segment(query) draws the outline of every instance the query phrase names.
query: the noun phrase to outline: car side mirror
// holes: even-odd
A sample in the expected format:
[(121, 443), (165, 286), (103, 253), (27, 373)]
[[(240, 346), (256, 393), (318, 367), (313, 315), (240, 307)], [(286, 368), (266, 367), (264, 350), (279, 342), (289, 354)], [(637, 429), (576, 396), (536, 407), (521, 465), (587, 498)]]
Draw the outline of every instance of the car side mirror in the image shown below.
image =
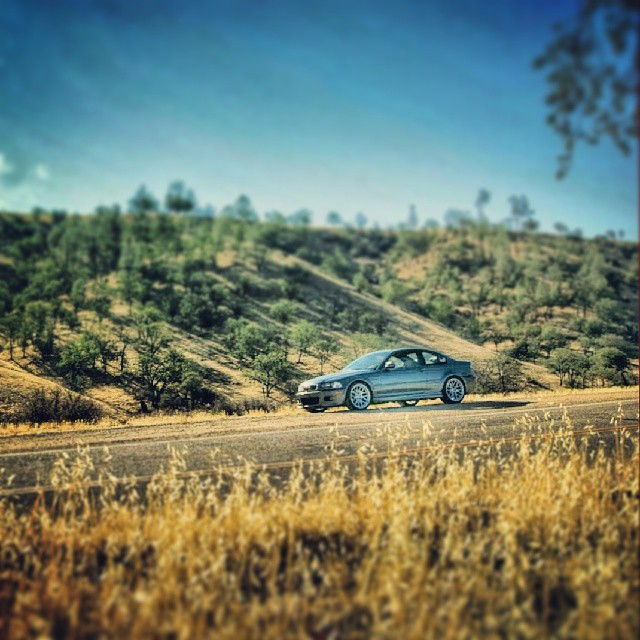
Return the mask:
[(386, 370), (390, 370), (395, 368), (395, 364), (392, 362), (386, 362), (384, 366), (385, 371)]

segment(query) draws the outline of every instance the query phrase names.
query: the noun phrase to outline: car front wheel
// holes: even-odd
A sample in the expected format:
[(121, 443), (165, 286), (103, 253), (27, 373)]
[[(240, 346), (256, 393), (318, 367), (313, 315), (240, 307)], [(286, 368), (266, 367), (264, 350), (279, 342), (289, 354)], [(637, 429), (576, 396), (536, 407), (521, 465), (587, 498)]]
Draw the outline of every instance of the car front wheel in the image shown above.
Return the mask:
[(356, 382), (349, 388), (346, 396), (347, 406), (350, 410), (355, 410), (359, 411), (367, 409), (371, 403), (372, 396), (371, 391), (367, 384), (360, 382)]
[(447, 380), (443, 388), (443, 392), (441, 398), (444, 403), (449, 404), (456, 404), (461, 402), (465, 395), (465, 387), (463, 382), (460, 378), (452, 377)]

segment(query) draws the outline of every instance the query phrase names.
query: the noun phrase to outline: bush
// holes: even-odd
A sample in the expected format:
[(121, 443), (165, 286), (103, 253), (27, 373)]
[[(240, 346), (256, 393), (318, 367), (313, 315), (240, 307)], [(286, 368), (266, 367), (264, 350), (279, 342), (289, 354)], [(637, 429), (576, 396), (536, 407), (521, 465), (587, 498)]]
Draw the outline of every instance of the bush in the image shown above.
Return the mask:
[(241, 416), (251, 411), (261, 411), (267, 413), (275, 411), (278, 405), (274, 402), (264, 398), (248, 397), (250, 398), (231, 399), (225, 396), (219, 396), (211, 409), (216, 413), (224, 413), (227, 415), (236, 415)]
[(288, 323), (297, 310), (298, 306), (296, 303), (286, 299), (282, 299), (270, 306), (270, 315), (279, 322), (284, 323)]
[(95, 402), (81, 395), (59, 389), (47, 390), (43, 388), (39, 388), (19, 399), (9, 421), (17, 423), (28, 423), (34, 425), (39, 425), (46, 422), (60, 423), (65, 422), (94, 422), (103, 417), (103, 411)]
[(525, 388), (525, 378), (522, 371), (522, 364), (505, 353), (498, 353), (490, 359), (477, 363), (474, 367), (477, 375), (476, 390), (479, 394), (498, 392), (502, 393), (519, 391)]

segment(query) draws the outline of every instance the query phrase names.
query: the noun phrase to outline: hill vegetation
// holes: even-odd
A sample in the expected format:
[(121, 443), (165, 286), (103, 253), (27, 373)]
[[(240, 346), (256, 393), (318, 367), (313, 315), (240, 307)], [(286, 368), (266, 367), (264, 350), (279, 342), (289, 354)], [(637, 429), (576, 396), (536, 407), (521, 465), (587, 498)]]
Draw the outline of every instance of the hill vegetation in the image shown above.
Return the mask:
[(483, 391), (506, 391), (533, 384), (577, 386), (633, 383), (637, 377), (635, 366), (637, 277), (637, 248), (610, 235), (589, 240), (560, 226), (556, 235), (539, 233), (526, 198), (514, 198), (509, 224), (490, 225), (481, 213), (474, 218), (464, 212), (448, 212), (446, 229), (431, 223), (419, 229), (414, 209), (406, 223), (396, 230), (369, 229), (363, 216), (358, 219), (359, 228), (342, 224), (339, 214), (329, 214), (330, 225), (312, 228), (310, 212), (303, 210), (287, 217), (273, 211), (261, 220), (245, 196), (219, 212), (195, 210), (194, 195), (179, 182), (168, 190), (164, 212), (146, 188), (138, 190), (125, 213), (117, 207), (100, 207), (90, 216), (36, 210), (30, 215), (0, 214), (0, 309), (3, 379), (3, 419), (40, 421), (54, 405), (82, 406), (71, 392), (91, 395), (98, 410), (121, 413), (162, 409), (189, 410), (204, 406), (229, 412), (242, 412), (251, 407), (269, 407), (291, 398), (300, 380), (339, 365), (362, 352), (395, 342), (420, 342), (475, 361)]

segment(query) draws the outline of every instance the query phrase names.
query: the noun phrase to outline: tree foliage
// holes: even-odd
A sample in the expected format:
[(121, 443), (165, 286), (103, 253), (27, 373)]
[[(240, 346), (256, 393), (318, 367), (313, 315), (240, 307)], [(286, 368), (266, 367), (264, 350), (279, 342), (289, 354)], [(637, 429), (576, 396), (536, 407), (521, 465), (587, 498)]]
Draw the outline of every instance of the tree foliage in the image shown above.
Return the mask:
[(636, 0), (583, 0), (581, 8), (575, 17), (558, 26), (552, 40), (534, 61), (534, 68), (545, 70), (548, 89), (545, 99), (548, 109), (547, 122), (560, 137), (563, 143), (563, 150), (558, 159), (557, 177), (563, 178), (569, 170), (577, 143), (597, 144), (601, 139), (609, 139), (623, 154), (631, 153), (631, 142), (638, 134), (638, 112), (633, 100), (638, 90), (638, 44), (640, 29), (640, 6)]

